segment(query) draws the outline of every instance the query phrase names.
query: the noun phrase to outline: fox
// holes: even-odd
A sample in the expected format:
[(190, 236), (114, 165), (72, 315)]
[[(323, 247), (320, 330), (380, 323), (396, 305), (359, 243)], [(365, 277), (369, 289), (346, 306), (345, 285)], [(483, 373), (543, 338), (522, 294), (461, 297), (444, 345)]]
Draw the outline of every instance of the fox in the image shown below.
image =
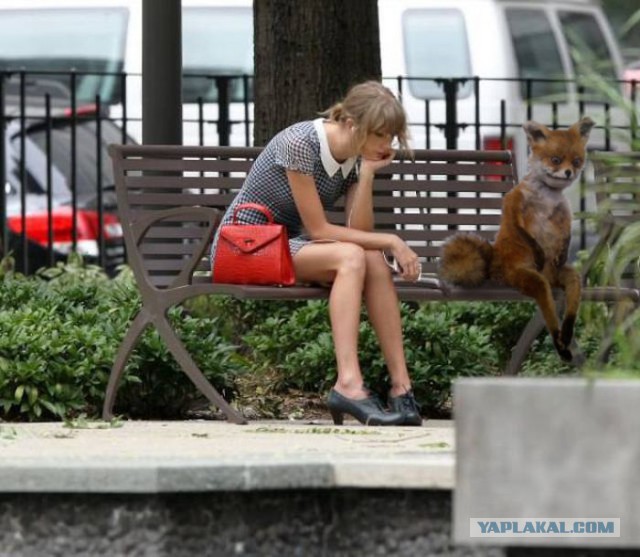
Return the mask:
[[(565, 191), (580, 175), (585, 165), (588, 139), (594, 123), (590, 117), (584, 117), (567, 129), (551, 129), (534, 121), (526, 121), (523, 126), (529, 147), (528, 172), (518, 184), (504, 196), (499, 229), (492, 243), (475, 233), (458, 233), (446, 239), (442, 246), (438, 276), (446, 284), (468, 287), (478, 286), (486, 280), (514, 287), (524, 295), (533, 298), (540, 310), (556, 351), (562, 360), (569, 362), (573, 360), (571, 345), (581, 298), (581, 276), (567, 261), (571, 235), (572, 212)], [(561, 288), (565, 294), (565, 310), (561, 323), (557, 313), (551, 288)]]

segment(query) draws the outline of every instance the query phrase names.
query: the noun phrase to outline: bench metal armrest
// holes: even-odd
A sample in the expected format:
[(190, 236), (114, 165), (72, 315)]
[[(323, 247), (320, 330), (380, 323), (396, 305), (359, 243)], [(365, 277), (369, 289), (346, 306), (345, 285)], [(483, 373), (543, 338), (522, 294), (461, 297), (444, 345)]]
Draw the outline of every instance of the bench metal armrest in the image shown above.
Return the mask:
[[(142, 218), (131, 225), (131, 233), (134, 246), (138, 248), (144, 238), (151, 227), (167, 219), (175, 219), (185, 223), (197, 221), (206, 222), (208, 226), (203, 231), (199, 241), (193, 243), (193, 251), (188, 256), (184, 266), (171, 286), (177, 286), (188, 284), (189, 279), (199, 264), (212, 237), (222, 218), (221, 212), (214, 208), (193, 206), (195, 207), (178, 207), (161, 210)], [(134, 272), (141, 273), (141, 277), (147, 278), (142, 265), (142, 253), (137, 248), (135, 253), (130, 255), (136, 260), (131, 262)]]

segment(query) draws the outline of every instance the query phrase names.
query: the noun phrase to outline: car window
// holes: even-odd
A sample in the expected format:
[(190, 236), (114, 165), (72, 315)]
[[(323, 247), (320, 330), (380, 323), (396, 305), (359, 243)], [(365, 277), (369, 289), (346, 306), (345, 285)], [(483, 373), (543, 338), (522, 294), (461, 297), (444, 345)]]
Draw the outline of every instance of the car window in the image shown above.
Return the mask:
[(613, 80), (618, 79), (612, 56), (601, 28), (593, 14), (581, 12), (558, 11), (559, 16), (563, 31), (569, 46), (571, 57), (576, 75), (582, 74), (580, 68), (585, 66), (590, 70), (595, 72), (606, 79)]
[[(3, 10), (0, 15), (0, 70), (55, 71), (67, 71), (74, 67), (78, 72), (76, 88), (79, 102), (93, 102), (99, 93), (104, 102), (119, 102), (119, 79), (114, 75), (83, 75), (84, 72), (119, 72), (123, 71), (128, 11), (124, 8), (97, 7), (89, 9), (69, 9)], [(68, 76), (55, 76), (48, 74), (46, 79), (58, 79), (68, 91), (71, 84)]]
[[(410, 90), (415, 97), (426, 99), (439, 99), (444, 98), (443, 88), (432, 80), (411, 78), (465, 77), (472, 76), (466, 28), (463, 14), (457, 9), (412, 9), (404, 12), (402, 21), (405, 46), (406, 64)], [(472, 82), (468, 82), (458, 90), (458, 98), (468, 96), (471, 92)]]
[[(206, 102), (215, 102), (217, 98), (217, 88), (214, 80), (196, 74), (223, 74), (232, 75), (253, 74), (253, 17), (251, 7), (243, 8), (192, 8), (184, 7), (182, 16), (183, 56), (183, 69), (185, 76), (183, 83), (183, 98), (185, 102), (196, 102), (200, 96)], [(230, 94), (234, 100), (243, 100), (243, 81), (239, 79), (232, 82)], [(189, 74), (197, 75), (189, 78)]]
[[(14, 155), (8, 159), (8, 171), (7, 182), (11, 189), (7, 192), (15, 194), (20, 191), (22, 180), (20, 164), (19, 159)], [(44, 189), (44, 184), (40, 183), (32, 173), (28, 167), (25, 167), (25, 190), (27, 194), (43, 195), (46, 193)]]
[[(76, 190), (79, 196), (88, 195), (95, 195), (97, 188), (97, 177), (96, 173), (97, 165), (96, 125), (94, 120), (80, 121), (76, 125)], [(70, 160), (71, 146), (71, 128), (68, 120), (61, 120), (54, 123), (51, 143), (52, 163), (60, 172), (68, 185), (71, 181), (71, 164)], [(102, 167), (101, 172), (103, 186), (112, 186), (114, 182), (110, 159), (106, 148), (109, 143), (122, 143), (122, 131), (106, 119), (102, 123), (101, 130), (102, 135), (101, 150)], [(46, 146), (46, 132), (44, 126), (30, 129), (29, 136), (44, 153)], [(19, 142), (19, 137), (14, 140)]]
[[(567, 82), (544, 81), (548, 79), (564, 79), (565, 75), (557, 42), (550, 22), (545, 12), (538, 9), (528, 9), (510, 8), (505, 11), (518, 67), (518, 77), (525, 79), (532, 79), (531, 96), (533, 100), (543, 97), (548, 101), (553, 100), (561, 101), (565, 100), (568, 86)], [(527, 85), (524, 80), (521, 85), (522, 98), (527, 99)]]

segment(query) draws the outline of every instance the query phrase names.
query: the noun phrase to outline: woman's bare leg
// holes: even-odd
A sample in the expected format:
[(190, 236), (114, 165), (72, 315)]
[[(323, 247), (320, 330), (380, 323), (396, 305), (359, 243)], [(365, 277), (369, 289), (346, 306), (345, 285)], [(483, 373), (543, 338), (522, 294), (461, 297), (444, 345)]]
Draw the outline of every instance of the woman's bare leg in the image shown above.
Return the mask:
[(364, 297), (370, 321), (375, 331), (390, 374), (391, 384), (390, 395), (395, 397), (403, 394), (411, 389), (411, 381), (408, 373), (404, 351), (402, 329), (399, 303), (390, 272), (384, 260), (380, 251), (366, 251), (366, 275), (364, 287)]
[(363, 387), (363, 380), (358, 358), (358, 337), (362, 299), (366, 269), (365, 251), (355, 244), (342, 242), (309, 244), (300, 249), (293, 259), (296, 277), (299, 282), (333, 282), (329, 299), (329, 310), (336, 357), (338, 378), (334, 389), (344, 396), (353, 399), (365, 398), (367, 394)]

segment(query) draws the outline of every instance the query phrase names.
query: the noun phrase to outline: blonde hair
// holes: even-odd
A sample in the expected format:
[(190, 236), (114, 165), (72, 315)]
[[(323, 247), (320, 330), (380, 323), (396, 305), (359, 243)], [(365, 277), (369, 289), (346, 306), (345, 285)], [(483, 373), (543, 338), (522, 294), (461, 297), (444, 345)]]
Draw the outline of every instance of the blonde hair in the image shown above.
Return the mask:
[(342, 101), (335, 104), (321, 114), (334, 122), (344, 122), (348, 119), (352, 119), (354, 123), (354, 142), (358, 149), (364, 145), (369, 134), (374, 133), (388, 134), (397, 139), (400, 147), (410, 154), (411, 150), (408, 141), (407, 117), (403, 107), (399, 101), (389, 89), (376, 81), (368, 81), (352, 86)]

